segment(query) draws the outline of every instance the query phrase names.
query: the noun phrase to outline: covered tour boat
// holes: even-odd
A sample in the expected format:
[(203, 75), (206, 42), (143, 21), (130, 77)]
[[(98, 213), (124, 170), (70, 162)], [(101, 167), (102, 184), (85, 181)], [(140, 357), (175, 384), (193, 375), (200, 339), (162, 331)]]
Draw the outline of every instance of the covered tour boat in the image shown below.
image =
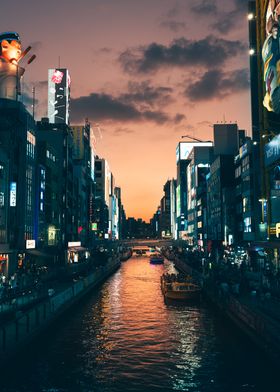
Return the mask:
[(200, 298), (201, 291), (201, 287), (192, 281), (192, 278), (188, 276), (182, 277), (181, 275), (171, 274), (163, 274), (161, 278), (161, 288), (165, 299), (177, 300), (181, 300), (186, 301), (196, 300)]

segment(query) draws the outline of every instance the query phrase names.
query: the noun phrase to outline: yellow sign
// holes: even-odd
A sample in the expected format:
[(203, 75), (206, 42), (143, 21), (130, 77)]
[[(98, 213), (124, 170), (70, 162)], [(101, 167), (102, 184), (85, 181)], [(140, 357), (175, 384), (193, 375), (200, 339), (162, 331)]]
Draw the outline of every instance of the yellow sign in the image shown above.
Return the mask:
[(280, 223), (277, 223), (276, 226), (276, 237), (279, 238), (280, 234)]
[(74, 155), (75, 159), (83, 159), (84, 157), (84, 126), (72, 126), (74, 146)]

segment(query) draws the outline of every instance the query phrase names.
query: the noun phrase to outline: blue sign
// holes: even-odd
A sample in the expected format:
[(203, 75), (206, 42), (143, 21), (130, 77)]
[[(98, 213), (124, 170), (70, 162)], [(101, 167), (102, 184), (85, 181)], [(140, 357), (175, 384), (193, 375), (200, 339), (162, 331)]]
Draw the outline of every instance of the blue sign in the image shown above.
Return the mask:
[(10, 205), (11, 207), (15, 207), (16, 205), (16, 192), (17, 186), (16, 182), (11, 182), (10, 185)]
[(280, 159), (280, 134), (276, 136), (269, 142), (269, 143), (265, 145), (264, 149), (265, 161), (265, 166), (269, 166), (270, 165), (279, 159)]

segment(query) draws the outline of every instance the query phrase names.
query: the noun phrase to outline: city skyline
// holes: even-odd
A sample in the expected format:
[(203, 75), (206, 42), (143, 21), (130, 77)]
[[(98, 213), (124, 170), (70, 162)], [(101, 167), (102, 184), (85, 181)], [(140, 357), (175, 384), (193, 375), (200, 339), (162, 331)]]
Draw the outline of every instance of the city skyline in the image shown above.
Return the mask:
[[(167, 178), (175, 177), (176, 163), (176, 145), (185, 134), (208, 140), (212, 138), (212, 124), (218, 121), (236, 122), (250, 134), (250, 104), (248, 74), (248, 40), (247, 1), (227, 0), (226, 7), (223, 1), (191, 2), (165, 0), (141, 1), (89, 1), (85, 0), (77, 4), (71, 1), (51, 2), (44, 4), (28, 1), (23, 5), (17, 1), (12, 4), (19, 12), (14, 15), (13, 22), (2, 21), (2, 31), (19, 31), (24, 47), (31, 45), (38, 58), (27, 69), (24, 78), (24, 103), (31, 109), (31, 89), (35, 85), (37, 98), (35, 113), (37, 121), (47, 114), (47, 70), (56, 66), (68, 68), (72, 79), (71, 94), (71, 125), (80, 124), (87, 117), (95, 128), (97, 143), (97, 154), (107, 160), (118, 184), (122, 189), (123, 202), (127, 215), (147, 220), (152, 217), (162, 193), (162, 188)], [(10, 6), (3, 4), (2, 16), (10, 12)], [(36, 11), (36, 18), (31, 19), (30, 10)], [(196, 29), (198, 17), (202, 27)]]

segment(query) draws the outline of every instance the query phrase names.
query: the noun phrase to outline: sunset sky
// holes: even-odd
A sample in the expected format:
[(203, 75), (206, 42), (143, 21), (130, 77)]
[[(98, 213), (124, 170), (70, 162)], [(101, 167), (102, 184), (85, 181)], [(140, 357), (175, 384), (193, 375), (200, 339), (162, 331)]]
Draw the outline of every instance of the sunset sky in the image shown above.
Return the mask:
[(176, 145), (185, 134), (208, 140), (212, 138), (212, 124), (221, 121), (235, 122), (250, 135), (250, 106), (249, 83), (247, 0), (62, 0), (56, 1), (15, 0), (1, 3), (1, 31), (16, 31), (20, 34), (24, 48), (30, 45), (37, 58), (31, 65), (27, 66), (24, 78), (24, 90), (25, 102), (31, 111), (30, 91), (36, 86), (36, 119), (47, 115), (47, 69), (57, 67), (68, 68), (72, 79), (71, 92), (71, 124), (81, 124), (87, 116), (94, 127), (97, 141), (97, 154), (107, 159), (116, 180), (116, 184), (122, 188), (122, 199), (127, 215), (148, 220), (155, 211), (163, 193), (163, 186), (167, 179), (176, 176)]

